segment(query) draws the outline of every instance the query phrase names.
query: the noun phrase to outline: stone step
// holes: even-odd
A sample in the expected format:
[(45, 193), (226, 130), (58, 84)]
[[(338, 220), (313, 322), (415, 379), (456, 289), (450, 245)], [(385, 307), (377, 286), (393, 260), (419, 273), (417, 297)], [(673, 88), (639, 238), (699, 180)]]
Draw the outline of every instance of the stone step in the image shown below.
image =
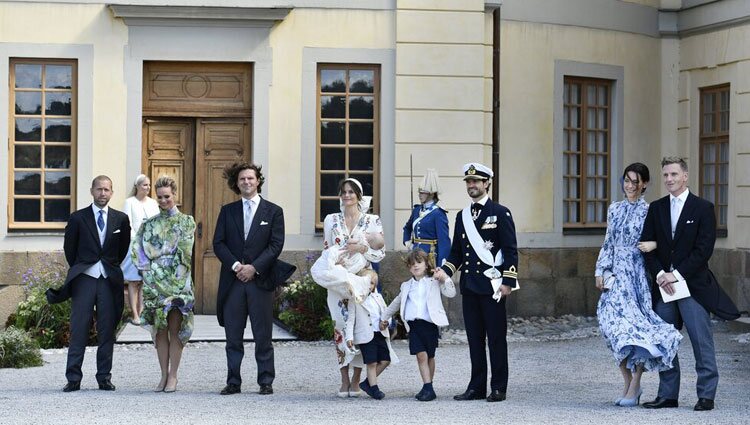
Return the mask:
[[(225, 336), (224, 329), (219, 326), (217, 319), (215, 315), (194, 315), (194, 330), (189, 342), (221, 342), (225, 341)], [(120, 334), (117, 339), (117, 343), (152, 343), (150, 334), (146, 329), (128, 323), (125, 328)], [(275, 323), (273, 324), (272, 339), (276, 341), (297, 340), (295, 336)], [(254, 341), (254, 340), (249, 320), (245, 328), (244, 341)]]

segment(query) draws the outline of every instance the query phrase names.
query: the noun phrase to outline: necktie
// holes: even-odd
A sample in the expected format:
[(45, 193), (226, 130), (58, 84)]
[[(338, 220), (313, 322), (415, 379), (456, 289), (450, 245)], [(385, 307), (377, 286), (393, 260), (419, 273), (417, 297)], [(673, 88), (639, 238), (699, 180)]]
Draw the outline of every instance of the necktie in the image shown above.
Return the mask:
[(104, 230), (105, 224), (103, 217), (104, 212), (103, 210), (99, 210), (99, 216), (98, 214), (97, 224), (100, 231), (102, 231)]
[(674, 237), (675, 232), (679, 217), (680, 213), (680, 208), (679, 210), (680, 202), (680, 198), (673, 198), (671, 202), (671, 224), (672, 236)]
[(244, 202), (246, 206), (244, 209), (244, 231), (245, 239), (247, 239), (251, 225), (252, 204), (251, 201), (247, 200), (248, 201), (244, 201)]

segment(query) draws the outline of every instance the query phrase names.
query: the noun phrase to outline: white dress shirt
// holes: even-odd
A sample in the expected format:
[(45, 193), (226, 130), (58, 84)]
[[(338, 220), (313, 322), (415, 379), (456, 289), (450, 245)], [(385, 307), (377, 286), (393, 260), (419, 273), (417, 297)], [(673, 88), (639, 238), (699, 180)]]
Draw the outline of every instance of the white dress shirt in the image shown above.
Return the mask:
[[(92, 208), (95, 226), (99, 236), (100, 246), (103, 246), (106, 237), (108, 210), (108, 205), (101, 209), (92, 203)], [(84, 271), (85, 274), (96, 279), (100, 277), (108, 278), (108, 276), (101, 261), (99, 261)], [(102, 218), (104, 222), (104, 227), (100, 230), (97, 222), (100, 210), (103, 211)]]
[[(685, 189), (681, 194), (676, 197), (671, 194), (669, 195), (670, 199), (670, 214), (672, 230), (672, 234), (673, 238), (680, 217), (689, 193), (689, 190)], [(671, 271), (677, 280), (685, 280), (681, 274), (675, 269), (672, 269)], [(661, 277), (666, 271), (662, 270), (657, 274), (657, 279)], [(674, 207), (675, 211), (673, 211), (673, 204), (676, 200), (677, 203)]]
[(429, 313), (427, 305), (427, 301), (429, 286), (431, 284), (432, 278), (425, 276), (418, 280), (412, 277), (412, 282), (407, 297), (404, 313), (404, 320), (411, 321), (419, 319), (432, 322)]
[[(258, 208), (261, 197), (257, 192), (252, 198), (248, 199), (242, 198), (243, 218), (243, 227), (244, 225), (244, 221), (245, 213), (247, 209), (247, 204), (250, 203), (251, 209), (249, 220), (250, 225), (251, 225)], [(232, 265), (231, 269), (236, 272), (238, 266), (242, 264), (238, 260)], [(248, 235), (250, 229), (248, 227)]]

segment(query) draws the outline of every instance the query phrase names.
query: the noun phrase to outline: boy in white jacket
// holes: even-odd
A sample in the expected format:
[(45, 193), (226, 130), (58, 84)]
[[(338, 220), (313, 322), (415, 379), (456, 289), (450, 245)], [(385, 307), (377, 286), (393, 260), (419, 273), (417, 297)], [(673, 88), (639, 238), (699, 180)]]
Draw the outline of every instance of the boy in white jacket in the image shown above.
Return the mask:
[(370, 293), (360, 304), (354, 303), (347, 303), (348, 314), (345, 333), (348, 348), (352, 349), (355, 344), (360, 351), (367, 368), (367, 376), (359, 385), (361, 389), (373, 398), (380, 400), (386, 396), (377, 386), (377, 378), (391, 362), (398, 363), (398, 358), (392, 350), (387, 322), (383, 321), (387, 307), (383, 298), (377, 291), (377, 281), (372, 281), (370, 287)]
[(393, 314), (399, 312), (409, 334), (410, 354), (416, 355), (418, 365), (423, 382), (423, 387), (415, 397), (420, 401), (430, 401), (436, 398), (432, 383), (435, 370), (435, 352), (438, 345), (439, 333), (438, 326), (448, 326), (447, 317), (442, 303), (441, 294), (449, 298), (455, 297), (456, 291), (453, 281), (444, 274), (440, 274), (444, 277), (441, 282), (431, 276), (434, 271), (429, 265), (427, 253), (418, 248), (408, 254), (406, 261), (413, 278), (401, 284), (400, 293), (387, 308), (383, 319), (387, 324)]

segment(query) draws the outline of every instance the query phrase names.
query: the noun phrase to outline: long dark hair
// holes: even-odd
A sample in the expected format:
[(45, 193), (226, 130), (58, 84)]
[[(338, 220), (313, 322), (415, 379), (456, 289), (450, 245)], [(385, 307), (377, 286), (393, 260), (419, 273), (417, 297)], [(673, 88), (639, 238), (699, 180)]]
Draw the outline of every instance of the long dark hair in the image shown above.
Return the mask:
[[(623, 183), (629, 172), (635, 172), (639, 177), (641, 181), (646, 183), (650, 181), (650, 175), (648, 167), (640, 162), (636, 162), (631, 164), (626, 167), (623, 173), (622, 178)], [(646, 191), (646, 187), (642, 187), (641, 194)]]

